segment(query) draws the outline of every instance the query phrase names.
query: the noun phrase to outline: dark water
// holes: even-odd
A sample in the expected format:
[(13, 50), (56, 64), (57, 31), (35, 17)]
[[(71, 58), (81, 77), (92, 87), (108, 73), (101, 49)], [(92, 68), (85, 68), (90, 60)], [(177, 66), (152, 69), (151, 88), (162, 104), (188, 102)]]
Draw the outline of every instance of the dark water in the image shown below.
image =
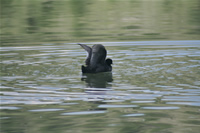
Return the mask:
[[(19, 133), (23, 132), (34, 133), (119, 133), (199, 133), (200, 127), (200, 56), (199, 25), (199, 0), (183, 1), (184, 0), (171, 1), (111, 1), (53, 1), (25, 1), (1, 0), (1, 47), (0, 51), (1, 65), (1, 83), (0, 131), (3, 133)], [(112, 73), (108, 73), (90, 74), (82, 75), (80, 68), (86, 57), (86, 53), (77, 43), (86, 43), (91, 46), (96, 43), (100, 43), (104, 45), (108, 51), (108, 57), (113, 59), (114, 63)]]

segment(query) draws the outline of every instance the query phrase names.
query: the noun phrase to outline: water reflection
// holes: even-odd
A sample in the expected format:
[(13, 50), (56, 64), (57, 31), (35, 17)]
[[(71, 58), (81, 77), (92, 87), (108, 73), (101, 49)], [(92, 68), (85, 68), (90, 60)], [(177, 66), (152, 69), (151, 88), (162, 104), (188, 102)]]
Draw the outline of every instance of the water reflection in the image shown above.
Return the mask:
[(104, 72), (102, 73), (91, 74), (89, 73), (83, 74), (81, 80), (86, 82), (86, 87), (93, 88), (108, 88), (112, 87), (112, 84), (109, 84), (113, 81), (112, 74), (111, 72)]
[(52, 0), (40, 1), (42, 0), (34, 1), (24, 1), (2, 0), (0, 6), (2, 10), (1, 15), (1, 42), (4, 45), (18, 42), (26, 44), (30, 43), (47, 42), (45, 41), (66, 42), (97, 41), (102, 41), (141, 40), (158, 40), (163, 39), (167, 40), (190, 39), (199, 39), (199, 12), (200, 8), (198, 8), (199, 0), (185, 1), (159, 1), (155, 0), (151, 1), (138, 1), (134, 0), (122, 1), (101, 1), (97, 0), (93, 1), (71, 0), (54, 1)]
[(84, 29), (88, 23), (87, 23), (82, 20), (85, 20), (86, 16), (85, 17), (86, 13), (87, 5), (86, 1), (82, 1), (72, 0), (69, 2), (71, 3), (71, 7), (72, 13), (74, 16), (73, 20), (74, 36), (78, 37), (82, 37), (88, 34), (86, 29), (85, 31)]

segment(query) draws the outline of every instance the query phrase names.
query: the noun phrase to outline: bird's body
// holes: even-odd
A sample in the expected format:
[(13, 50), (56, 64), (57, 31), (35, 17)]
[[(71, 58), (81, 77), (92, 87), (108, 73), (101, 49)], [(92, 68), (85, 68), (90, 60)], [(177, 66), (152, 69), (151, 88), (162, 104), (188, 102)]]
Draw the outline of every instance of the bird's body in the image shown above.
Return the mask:
[(88, 56), (85, 62), (86, 66), (83, 66), (82, 64), (82, 72), (85, 73), (92, 73), (105, 72), (112, 71), (112, 65), (111, 67), (112, 61), (111, 59), (106, 59), (107, 52), (104, 46), (100, 44), (96, 44), (92, 46), (92, 48), (88, 46), (83, 44), (78, 44), (88, 52)]

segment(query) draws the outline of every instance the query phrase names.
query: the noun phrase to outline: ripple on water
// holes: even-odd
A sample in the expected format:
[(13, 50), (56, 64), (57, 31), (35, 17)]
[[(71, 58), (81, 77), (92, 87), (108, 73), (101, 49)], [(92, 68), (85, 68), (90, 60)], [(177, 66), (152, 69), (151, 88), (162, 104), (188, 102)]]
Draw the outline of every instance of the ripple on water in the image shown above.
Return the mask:
[(125, 108), (138, 107), (138, 105), (110, 105), (106, 104), (108, 105), (100, 105), (97, 107), (102, 108)]
[(166, 104), (172, 104), (179, 105), (183, 105), (196, 106), (200, 106), (200, 103), (198, 102), (166, 102)]
[(18, 55), (20, 53), (3, 53), (5, 54), (0, 54), (0, 56), (7, 56)]
[(1, 120), (5, 119), (9, 119), (11, 117), (0, 117), (0, 119), (3, 119)]
[(154, 103), (156, 101), (131, 101), (131, 103)]
[(102, 102), (110, 103), (115, 102), (122, 102), (126, 100), (103, 100)]
[(18, 79), (27, 79), (29, 77), (25, 76), (1, 76), (2, 81), (3, 80), (10, 81)]
[(109, 91), (113, 89), (105, 88), (84, 88), (85, 90), (94, 91)]
[(106, 111), (81, 111), (79, 112), (73, 112), (63, 113), (60, 115), (85, 115), (96, 114), (100, 114), (108, 112)]
[(145, 109), (154, 110), (170, 110), (179, 109), (181, 107), (155, 107), (157, 106), (153, 107), (154, 106), (150, 107), (141, 107), (141, 109)]
[(138, 113), (134, 113), (136, 114), (132, 114), (122, 115), (126, 117), (131, 117), (144, 116), (146, 114)]
[[(80, 62), (84, 62), (86, 54), (83, 49), (81, 53), (79, 49), (77, 50), (77, 45), (61, 47), (55, 44), (53, 47), (46, 46), (40, 47), (10, 47), (3, 49), (10, 51), (2, 55), (0, 55), (5, 57), (2, 62), (3, 67), (8, 71), (11, 76), (7, 75), (5, 70), (1, 78), (4, 82), (2, 86), (3, 90), (0, 94), (2, 107), (0, 107), (1, 111), (14, 113), (22, 107), (27, 107), (29, 113), (50, 113), (57, 116), (57, 112), (64, 117), (68, 117), (71, 115), (76, 115), (80, 118), (80, 115), (99, 115), (103, 116), (98, 118), (104, 118), (104, 115), (108, 115), (107, 112), (112, 115), (113, 109), (116, 114), (116, 119), (120, 119), (121, 116), (126, 119), (145, 116), (143, 111), (148, 114), (154, 111), (167, 111), (166, 115), (170, 115), (171, 112), (178, 111), (180, 107), (184, 106), (182, 112), (194, 109), (200, 106), (199, 89), (200, 89), (197, 72), (200, 62), (196, 56), (189, 58), (185, 57), (188, 55), (197, 55), (200, 53), (196, 53), (185, 48), (178, 49), (179, 45), (175, 50), (171, 45), (172, 42), (166, 44), (161, 47), (158, 46), (165, 42), (157, 42), (155, 47), (155, 42), (151, 42), (148, 49), (143, 49), (138, 42), (130, 42), (128, 47), (124, 47), (124, 43), (120, 43), (117, 48), (116, 42), (112, 44), (113, 48), (109, 51), (109, 55), (114, 61), (114, 67), (113, 75), (114, 81), (110, 83), (111, 87), (107, 88), (87, 88), (91, 83), (85, 81), (81, 81), (81, 77)], [(121, 124), (109, 123), (109, 126), (117, 126)], [(119, 109), (127, 112), (120, 115)], [(192, 48), (192, 50), (197, 49), (199, 52), (199, 41), (198, 44), (198, 48)], [(145, 45), (150, 42), (145, 42), (142, 47), (146, 47)], [(20, 58), (22, 54), (24, 54), (24, 58)], [(186, 82), (181, 82), (188, 79), (190, 79)], [(99, 110), (92, 110), (93, 107)], [(156, 103), (161, 100), (159, 105)], [(186, 44), (190, 48), (191, 45)], [(131, 46), (135, 44), (139, 46)], [(76, 50), (68, 50), (72, 48)], [(159, 115), (155, 114), (155, 118)], [(132, 110), (135, 112), (128, 112)], [(22, 113), (24, 111), (17, 111)], [(25, 76), (23, 76), (26, 70)], [(34, 106), (34, 108), (28, 108)], [(183, 114), (186, 116), (189, 114)], [(145, 87), (140, 87), (144, 85)], [(17, 87), (21, 89), (16, 89)]]
[(7, 104), (5, 105), (12, 104), (19, 104), (34, 105), (40, 105), (55, 104), (59, 104), (62, 102), (58, 102), (44, 101), (33, 100), (31, 101), (27, 101), (13, 100), (3, 100), (2, 99), (1, 104)]
[(8, 106), (0, 106), (0, 109), (12, 110), (16, 110), (21, 109), (20, 107)]
[(200, 102), (200, 96), (164, 96), (162, 99), (162, 101), (187, 101)]
[(179, 92), (191, 92), (200, 93), (200, 92), (199, 88), (195, 89), (188, 89), (178, 90), (175, 91)]
[(78, 103), (62, 103), (59, 105), (76, 105), (80, 103)]
[(58, 109), (54, 108), (56, 109), (40, 109), (28, 110), (31, 112), (45, 112), (58, 111), (65, 110), (63, 109)]
[(91, 102), (102, 101), (104, 99), (94, 98), (89, 99), (91, 98), (86, 98), (82, 100), (84, 101)]
[(57, 87), (43, 86), (27, 86), (30, 88), (39, 89), (40, 91), (40, 89), (53, 90), (68, 90), (68, 88), (61, 88)]

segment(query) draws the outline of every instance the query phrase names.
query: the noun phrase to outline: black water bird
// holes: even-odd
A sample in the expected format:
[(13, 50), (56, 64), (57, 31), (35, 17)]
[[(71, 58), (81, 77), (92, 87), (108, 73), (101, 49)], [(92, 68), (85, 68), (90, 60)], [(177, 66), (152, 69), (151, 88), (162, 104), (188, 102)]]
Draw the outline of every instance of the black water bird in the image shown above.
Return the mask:
[(88, 54), (87, 58), (85, 62), (86, 66), (82, 65), (82, 73), (90, 73), (107, 72), (112, 71), (112, 67), (111, 64), (113, 63), (112, 60), (113, 59), (106, 59), (107, 53), (107, 52), (104, 46), (100, 44), (96, 44), (92, 46), (92, 48), (88, 46), (83, 44), (79, 44), (80, 46), (88, 52)]

